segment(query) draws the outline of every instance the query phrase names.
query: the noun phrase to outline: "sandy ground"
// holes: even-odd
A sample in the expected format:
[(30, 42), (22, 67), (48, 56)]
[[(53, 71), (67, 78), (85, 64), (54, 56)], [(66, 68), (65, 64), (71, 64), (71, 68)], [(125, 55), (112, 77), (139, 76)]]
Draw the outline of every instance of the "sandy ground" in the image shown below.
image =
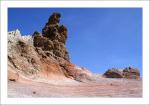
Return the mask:
[(116, 79), (104, 78), (100, 77), (102, 78), (97, 78), (96, 81), (81, 83), (83, 82), (78, 82), (70, 79), (61, 81), (61, 80), (45, 82), (29, 81), (31, 80), (25, 81), (15, 81), (17, 82), (12, 81), (8, 81), (8, 97), (19, 97), (17, 98), (24, 97), (71, 97), (75, 98), (82, 97), (142, 97), (142, 80), (123, 79)]

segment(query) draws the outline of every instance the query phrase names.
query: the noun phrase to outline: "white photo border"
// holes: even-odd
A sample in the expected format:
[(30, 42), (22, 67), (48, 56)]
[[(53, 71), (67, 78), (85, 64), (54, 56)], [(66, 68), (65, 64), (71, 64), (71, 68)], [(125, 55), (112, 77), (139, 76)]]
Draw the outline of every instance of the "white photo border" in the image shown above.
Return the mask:
[[(1, 1), (1, 42), (1, 70), (1, 104), (51, 104), (149, 104), (149, 72), (149, 45), (149, 31), (150, 27), (149, 26), (149, 1)], [(7, 46), (8, 18), (8, 8), (10, 8), (10, 7), (14, 8), (18, 7), (19, 8), (65, 8), (113, 8), (142, 8), (143, 10), (143, 40), (142, 38), (143, 46), (143, 97), (139, 98), (101, 98), (103, 97), (97, 98), (8, 98), (7, 95)]]

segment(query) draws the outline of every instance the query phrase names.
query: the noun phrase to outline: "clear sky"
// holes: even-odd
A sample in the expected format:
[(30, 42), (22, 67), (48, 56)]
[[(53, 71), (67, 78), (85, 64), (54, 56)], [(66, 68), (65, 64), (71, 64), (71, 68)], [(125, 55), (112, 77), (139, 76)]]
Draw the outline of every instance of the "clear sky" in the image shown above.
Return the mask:
[(41, 31), (48, 19), (50, 15), (54, 12), (59, 12), (62, 14), (61, 23), (65, 25), (68, 29), (68, 34), (67, 45), (72, 63), (76, 64), (80, 66), (85, 67), (95, 73), (103, 73), (109, 68), (115, 67), (116, 68), (122, 68), (130, 66), (133, 66), (139, 69), (142, 74), (142, 8), (8, 8), (8, 31), (13, 31), (11, 30), (19, 29), (23, 35), (31, 35), (35, 31)]

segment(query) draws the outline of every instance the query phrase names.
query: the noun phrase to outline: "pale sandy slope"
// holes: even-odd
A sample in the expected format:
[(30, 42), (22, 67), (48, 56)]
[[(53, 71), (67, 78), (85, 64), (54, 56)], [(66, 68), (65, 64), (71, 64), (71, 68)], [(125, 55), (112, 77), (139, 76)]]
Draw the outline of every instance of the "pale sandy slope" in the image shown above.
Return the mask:
[(8, 97), (142, 97), (142, 80), (121, 79), (111, 79), (100, 77), (101, 78), (97, 78), (96, 81), (88, 82), (83, 83), (75, 81), (70, 79), (61, 81), (62, 80), (53, 81), (49, 81), (49, 83), (39, 82), (32, 81), (28, 80), (24, 80), (15, 82), (11, 81), (8, 82)]

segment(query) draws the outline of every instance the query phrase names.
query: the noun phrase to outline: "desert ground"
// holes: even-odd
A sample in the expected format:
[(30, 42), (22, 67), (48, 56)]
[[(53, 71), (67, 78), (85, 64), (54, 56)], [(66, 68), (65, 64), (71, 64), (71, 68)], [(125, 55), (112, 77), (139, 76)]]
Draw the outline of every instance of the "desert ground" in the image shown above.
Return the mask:
[(8, 81), (8, 97), (13, 98), (20, 97), (18, 98), (25, 97), (53, 97), (57, 98), (65, 97), (74, 98), (78, 98), (83, 97), (81, 98), (92, 97), (142, 97), (142, 80), (129, 79), (125, 79), (107, 78), (100, 77), (95, 80), (96, 81), (84, 82), (78, 82), (74, 80), (69, 79), (63, 80), (50, 80), (47, 82), (40, 81), (42, 82), (40, 82), (28, 80), (14, 81)]

